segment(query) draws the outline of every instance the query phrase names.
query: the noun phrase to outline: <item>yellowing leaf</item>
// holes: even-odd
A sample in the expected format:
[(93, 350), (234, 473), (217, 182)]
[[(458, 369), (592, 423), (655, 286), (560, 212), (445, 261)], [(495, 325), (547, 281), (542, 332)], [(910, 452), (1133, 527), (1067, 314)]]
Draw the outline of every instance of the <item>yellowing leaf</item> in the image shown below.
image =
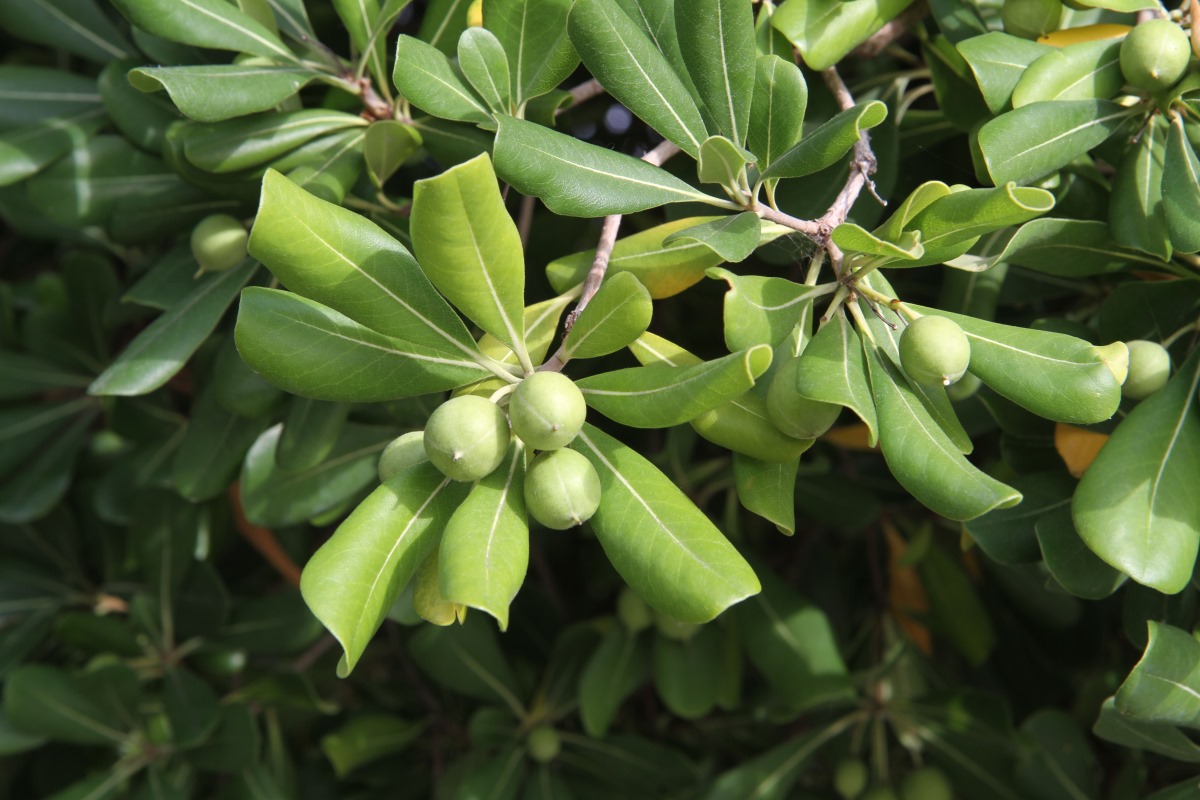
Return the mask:
[(1082, 26), (1054, 31), (1039, 37), (1036, 41), (1041, 44), (1062, 48), (1077, 43), (1118, 38), (1122, 37), (1132, 30), (1131, 26), (1121, 24), (1103, 23)]
[(1108, 440), (1109, 435), (1058, 422), (1055, 429), (1055, 447), (1073, 477), (1080, 478), (1094, 460), (1101, 449)]
[(871, 431), (865, 423), (855, 423), (849, 425), (841, 426), (831, 429), (820, 438), (824, 441), (844, 449), (859, 451), (869, 451), (878, 449), (870, 445)]

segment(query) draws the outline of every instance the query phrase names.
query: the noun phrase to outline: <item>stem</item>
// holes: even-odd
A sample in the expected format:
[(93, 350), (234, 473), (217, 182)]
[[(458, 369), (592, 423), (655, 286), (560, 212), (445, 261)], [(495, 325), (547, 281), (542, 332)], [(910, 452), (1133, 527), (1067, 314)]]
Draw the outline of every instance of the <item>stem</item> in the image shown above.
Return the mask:
[(536, 200), (533, 194), (522, 198), (518, 214), (517, 225), (519, 236), (523, 249), (527, 248)]
[(825, 251), (820, 249), (812, 259), (803, 284), (810, 286), (816, 286), (820, 271), (823, 265), (825, 257)]
[(566, 105), (556, 110), (555, 115), (557, 116), (569, 110), (594, 97), (604, 93), (605, 90), (598, 80), (592, 78), (570, 89), (571, 101)]
[(236, 482), (230, 486), (229, 494), (236, 527), (239, 532), (288, 583), (297, 588), (300, 584), (301, 570), (281, 546), (274, 533), (269, 529), (255, 525), (248, 520), (244, 512), (238, 484)]
[(1160, 343), (1165, 348), (1170, 347), (1173, 343), (1186, 334), (1193, 331), (1200, 330), (1200, 318), (1183, 326), (1171, 334)]

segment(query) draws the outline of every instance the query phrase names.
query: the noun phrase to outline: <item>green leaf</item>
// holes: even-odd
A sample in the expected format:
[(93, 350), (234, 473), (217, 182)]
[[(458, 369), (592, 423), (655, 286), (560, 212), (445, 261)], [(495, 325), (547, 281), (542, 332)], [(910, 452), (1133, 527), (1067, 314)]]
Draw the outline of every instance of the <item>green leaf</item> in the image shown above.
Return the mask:
[(44, 517), (60, 502), (70, 487), (76, 458), (89, 440), (88, 429), (94, 421), (97, 411), (93, 408), (80, 413), (45, 446), (24, 462), (18, 470), (0, 485), (0, 521), (12, 524), (25, 523)]
[(167, 40), (201, 47), (235, 51), (257, 55), (294, 64), (298, 59), (275, 34), (253, 18), (230, 4), (221, 0), (114, 0), (114, 5), (134, 25), (144, 31)]
[(1165, 150), (1162, 185), (1162, 198), (1171, 245), (1175, 250), (1184, 253), (1200, 252), (1200, 223), (1197, 216), (1200, 212), (1200, 162), (1184, 130), (1182, 118), (1176, 115), (1172, 120)]
[(461, 319), (435, 289), (410, 253), (380, 228), (358, 214), (317, 199), (277, 173), (269, 170), (263, 181), (262, 198), (249, 243), (249, 251), (292, 290), (344, 314), (364, 326), (385, 335), (476, 359), (477, 347)]
[(952, 192), (935, 200), (910, 219), (904, 230), (918, 231), (926, 254), (916, 262), (937, 263), (943, 260), (947, 249), (962, 245), (992, 231), (1023, 223), (1052, 209), (1055, 202), (1054, 195), (1043, 189), (1017, 186), (1010, 183), (991, 189), (970, 189)]
[(754, 91), (756, 54), (753, 9), (741, 0), (693, 0), (675, 4), (675, 26), (681, 54), (689, 76), (695, 87), (699, 101), (715, 124), (715, 131), (740, 146), (746, 142), (749, 125), (750, 109)]
[(267, 380), (286, 391), (319, 400), (342, 402), (377, 402), (452, 389), (491, 374), (475, 359), (378, 333), (325, 306), (287, 291), (251, 287), (243, 293), (235, 334), (239, 351), (247, 363)]
[(226, 773), (232, 770), (249, 768), (258, 757), (260, 746), (260, 738), (254, 712), (245, 703), (233, 702), (221, 706), (219, 722), (216, 731), (206, 743), (185, 753), (186, 762), (199, 770)]
[(1035, 527), (1045, 516), (1063, 511), (1068, 513), (1075, 482), (1065, 472), (1053, 471), (1018, 475), (1010, 480), (1011, 485), (1023, 495), (1022, 501), (1017, 506), (994, 510), (963, 525), (964, 530), (992, 560), (1005, 565), (1036, 562), (1040, 555)]
[(1022, 266), (1055, 276), (1072, 278), (1085, 277), (1130, 269), (1131, 264), (1141, 264), (1161, 269), (1164, 262), (1160, 259), (1139, 251), (1123, 247), (1114, 241), (1107, 224), (1094, 220), (1081, 220), (1044, 218), (1031, 221), (1022, 226), (993, 260)]
[(282, 441), (282, 429), (278, 424), (263, 432), (247, 453), (241, 475), (242, 502), (247, 519), (254, 524), (272, 528), (280, 528), (300, 524), (352, 499), (377, 480), (377, 465), (380, 453), (394, 437), (394, 430), (352, 424), (344, 427), (326, 456), (314, 465), (295, 470), (282, 470), (277, 464)]
[[(932, 613), (933, 630), (948, 639), (970, 664), (977, 666), (985, 662), (998, 642), (987, 611), (964, 568), (960, 556), (951, 554), (941, 547), (935, 544), (930, 546), (916, 566), (926, 591)], [(888, 435), (886, 426), (883, 435)]]
[(99, 64), (132, 56), (134, 50), (109, 16), (92, 0), (0, 0), (0, 26), (21, 39), (42, 44), (58, 50), (63, 50)]
[(1165, 151), (1168, 137), (1165, 125), (1159, 117), (1153, 117), (1146, 126), (1137, 141), (1128, 146), (1115, 174), (1108, 209), (1108, 218), (1112, 239), (1120, 245), (1142, 251), (1164, 261), (1170, 260), (1172, 252), (1164, 203), (1163, 186)]
[(722, 660), (722, 640), (716, 624), (700, 628), (696, 635), (686, 641), (673, 640), (661, 635), (656, 637), (654, 647), (654, 678), (657, 695), (667, 710), (684, 719), (695, 720), (710, 714), (716, 706), (720, 687)]
[(717, 135), (709, 137), (701, 144), (698, 158), (697, 173), (699, 180), (703, 183), (716, 183), (726, 187), (727, 192), (733, 192), (738, 195), (742, 194), (741, 186), (744, 179), (747, 165), (754, 163), (754, 155), (725, 137)]
[(732, 352), (764, 344), (775, 346), (783, 342), (811, 311), (813, 300), (813, 288), (782, 278), (751, 275), (740, 276), (722, 268), (714, 268), (707, 271), (709, 277), (726, 281), (729, 286), (724, 299), (724, 324), (726, 345)]
[(214, 123), (190, 123), (182, 128), (182, 143), (188, 162), (208, 172), (227, 173), (264, 165), (310, 141), (348, 128), (365, 126), (367, 122), (355, 114), (319, 109), (307, 109), (278, 113), (266, 113)]
[(694, 158), (698, 156), (700, 145), (708, 133), (696, 103), (676, 71), (647, 35), (626, 14), (615, 0), (577, 0), (571, 9), (568, 24), (571, 40), (584, 64), (610, 94), (658, 132)]
[(382, 187), (399, 168), (420, 149), (424, 139), (413, 125), (396, 120), (381, 120), (372, 124), (367, 128), (363, 145), (363, 155), (368, 173), (377, 187)]
[(674, 484), (639, 454), (588, 424), (571, 446), (589, 458), (601, 478), (602, 494), (600, 506), (590, 523), (615, 569), (654, 609), (683, 621), (697, 623), (709, 621), (728, 607), (759, 591), (760, 587), (752, 569), (710, 521)]
[(56, 118), (64, 118), (101, 108), (102, 103), (95, 79), (63, 70), (46, 67), (15, 64), (0, 65), (0, 129), (16, 128)]
[(739, 502), (749, 511), (771, 522), (783, 533), (790, 536), (796, 531), (794, 493), (799, 461), (795, 460), (781, 463), (765, 462), (736, 452), (733, 457), (733, 472)]
[(233, 270), (207, 274), (196, 280), (190, 293), (178, 301), (139, 334), (88, 388), (89, 394), (131, 396), (146, 394), (159, 388), (182, 369), (194, 352), (207, 340), (244, 285), (251, 279), (258, 267), (257, 263), (247, 260)]
[(619, 624), (613, 624), (598, 647), (592, 654), (581, 675), (579, 690), (580, 716), (585, 732), (594, 739), (604, 737), (624, 700), (649, 679), (651, 668), (650, 637), (633, 634)]
[(998, 186), (1009, 182), (1026, 183), (1056, 171), (1098, 146), (1123, 127), (1138, 112), (1107, 100), (1068, 100), (1032, 103), (1004, 114), (986, 123), (979, 131), (978, 139), (986, 169), (993, 182)]
[[(299, 165), (289, 169), (285, 176), (300, 188), (327, 202), (340, 204), (359, 178), (364, 164), (362, 148), (366, 135), (363, 129), (354, 129), (346, 132), (325, 137), (320, 143), (326, 145), (321, 151), (312, 153), (314, 157), (301, 159)], [(288, 158), (298, 158), (300, 150)]]
[(15, 728), (28, 734), (41, 735), (55, 741), (87, 745), (114, 745), (123, 741), (127, 734), (113, 723), (105, 709), (87, 692), (76, 677), (64, 670), (44, 665), (31, 664), (20, 667), (8, 675), (4, 688), (4, 710), (9, 721)]
[[(758, 156), (759, 170), (765, 170), (800, 140), (808, 102), (808, 88), (802, 72), (791, 60), (789, 55), (788, 61), (776, 55), (764, 55), (757, 58), (749, 129), (745, 144), (747, 148)], [(771, 194), (776, 181), (767, 181), (768, 190)], [(761, 19), (765, 12), (765, 8), (759, 11)]]
[(68, 153), (77, 150), (82, 151), (90, 139), (104, 126), (106, 118), (103, 109), (90, 109), (62, 118), (52, 118), (23, 127), (0, 132), (0, 186), (12, 185), (33, 175)]
[(798, 594), (782, 579), (767, 569), (759, 569), (764, 591), (737, 609), (737, 618), (749, 659), (763, 675), (787, 714), (794, 714), (817, 705), (853, 698), (852, 685), (829, 619), (821, 609)]
[(414, 251), (421, 266), (435, 287), (470, 319), (520, 356), (523, 367), (530, 368), (524, 344), (524, 260), (520, 236), (505, 206), (489, 157), (485, 154), (415, 184), (410, 226)]
[(918, 232), (904, 232), (895, 237), (899, 242), (886, 241), (853, 223), (842, 223), (833, 230), (831, 238), (844, 254), (852, 256), (869, 256), (868, 260), (855, 258), (853, 264), (865, 260), (873, 265), (898, 267), (907, 266), (909, 262), (920, 260), (924, 254), (924, 249)]
[(563, 343), (563, 359), (592, 358), (608, 355), (624, 348), (644, 333), (649, 326), (653, 309), (650, 294), (635, 276), (627, 272), (618, 272), (607, 276), (596, 293), (580, 313)]
[(471, 615), (463, 624), (445, 627), (427, 626), (408, 640), (408, 650), (417, 666), (439, 685), (446, 687), (457, 693), (492, 703), (499, 699), (520, 717), (526, 715), (516, 694), (518, 682), (500, 646), (495, 627), (478, 615)]
[(1186, 733), (1171, 725), (1144, 721), (1121, 713), (1116, 709), (1115, 698), (1111, 697), (1104, 701), (1092, 731), (1098, 737), (1126, 747), (1148, 750), (1185, 763), (1200, 763), (1200, 748)]
[(87, 376), (54, 363), (30, 355), (0, 350), (0, 401), (33, 397), (49, 390), (68, 388), (76, 389), (87, 386), (89, 382)]
[[(859, 140), (861, 133), (882, 123), (887, 118), (887, 106), (879, 101), (872, 100), (855, 106), (840, 113), (803, 137), (798, 143), (782, 154), (763, 171), (761, 176), (764, 180), (774, 178), (795, 178), (815, 173), (838, 162)], [(863, 0), (834, 0), (844, 6), (854, 4)], [(780, 14), (791, 4), (781, 7)]]
[[(793, 789), (798, 779), (805, 773), (809, 760), (831, 736), (824, 731), (813, 730), (799, 734), (719, 775), (703, 800), (743, 800), (748, 797), (757, 800), (784, 800)], [(841, 730), (840, 726), (832, 729), (835, 733)]]
[(660, 428), (681, 424), (744, 394), (771, 364), (771, 349), (761, 345), (716, 360), (688, 366), (648, 366), (623, 369), (587, 377), (576, 382), (589, 406), (622, 425), (640, 428)]
[(724, 261), (735, 263), (743, 261), (751, 255), (759, 246), (761, 237), (761, 221), (757, 214), (749, 211), (720, 218), (675, 232), (664, 239), (664, 244), (699, 242), (709, 248)]
[(1100, 558), (1140, 583), (1171, 595), (1184, 589), (1190, 581), (1200, 541), (1200, 533), (1190, 521), (1200, 518), (1200, 496), (1190, 488), (1200, 466), (1200, 418), (1196, 408), (1200, 371), (1200, 349), (1196, 349), (1166, 386), (1137, 405), (1116, 429), (1082, 478), (1072, 505), (1073, 520), (1080, 536)]
[(773, 15), (772, 24), (788, 38), (800, 51), (806, 64), (813, 70), (822, 70), (834, 65), (911, 4), (912, 0), (786, 0)]
[(889, 468), (898, 481), (918, 500), (938, 514), (959, 521), (974, 519), (996, 508), (1006, 508), (1021, 501), (1020, 493), (983, 473), (968, 462), (930, 414), (906, 379), (882, 352), (874, 348), (866, 357), (879, 420), (881, 448)]
[(997, 31), (993, 31), (958, 42), (957, 48), (974, 73), (984, 99), (993, 114), (998, 114), (1009, 105), (1015, 88), (1027, 68), (1040, 57), (1056, 51), (1049, 46)]
[[(567, 293), (526, 307), (524, 315), (526, 342), (531, 360), (535, 363), (541, 363), (545, 358), (550, 345), (557, 334), (559, 318), (566, 307), (576, 299), (578, 295), (574, 293)], [(517, 365), (517, 357), (513, 352), (489, 334), (484, 334), (479, 341), (480, 350), (500, 362)]]
[(337, 729), (321, 737), (319, 746), (340, 779), (362, 766), (405, 751), (426, 728), (426, 723), (406, 721), (398, 717), (377, 713), (366, 713), (351, 718), (348, 722)]
[(1075, 596), (1098, 601), (1111, 595), (1126, 582), (1127, 576), (1105, 563), (1089, 549), (1076, 530), (1072, 519), (1068, 496), (1067, 504), (1049, 511), (1035, 522), (1037, 540), (1046, 568), (1062, 587)]
[(179, 110), (188, 117), (203, 122), (216, 122), (272, 109), (294, 95), (318, 75), (311, 70), (299, 67), (233, 65), (206, 65), (175, 67), (142, 67), (129, 72), (128, 81), (142, 92), (166, 91)]
[(1101, 772), (1088, 740), (1078, 723), (1068, 714), (1057, 709), (1045, 708), (1030, 715), (1022, 724), (1019, 732), (1027, 741), (1026, 747), (1015, 773), (1018, 784), (1029, 796), (1048, 799), (1063, 797), (1099, 797)]
[(322, 402), (296, 396), (291, 401), (284, 419), (284, 426), (275, 450), (276, 466), (287, 472), (295, 472), (312, 468), (324, 461), (333, 449), (339, 438), (350, 408), (343, 404)]
[(163, 709), (170, 724), (172, 745), (184, 749), (203, 744), (216, 730), (219, 720), (218, 699), (214, 691), (206, 682), (190, 672), (177, 667), (167, 669), (164, 679), (163, 692)]
[(446, 479), (432, 464), (424, 462), (405, 470), (370, 494), (337, 529), (307, 563), (302, 573), (301, 590), (306, 603), (342, 645), (347, 673), (355, 667), (368, 642), (384, 620), (396, 596), (435, 546), (450, 515), (466, 496), (467, 486)]
[(1143, 656), (1131, 671), (1114, 696), (1115, 709), (1122, 715), (1141, 722), (1164, 723), (1189, 727), (1194, 729), (1200, 727), (1200, 650), (1200, 643), (1189, 632), (1152, 620), (1148, 620), (1149, 639)]
[(995, 391), (1041, 417), (1067, 423), (1090, 424), (1110, 419), (1120, 404), (1121, 384), (1108, 362), (1115, 356), (1083, 340), (1054, 332), (1014, 327), (939, 310), (913, 306), (919, 313), (943, 316), (957, 323), (967, 336), (971, 346), (970, 370)]
[[(725, 261), (711, 247), (699, 241), (671, 246), (666, 245), (666, 239), (679, 232), (710, 222), (721, 221), (725, 217), (690, 217), (652, 227), (617, 240), (609, 261), (607, 275), (630, 272), (648, 289), (652, 298), (661, 299), (675, 295), (693, 285), (704, 277), (706, 270)], [(592, 264), (595, 253), (593, 249), (558, 258), (546, 265), (547, 276), (554, 290), (562, 292), (583, 282)]]
[(574, 71), (579, 61), (568, 35), (567, 19), (571, 6), (570, 0), (500, 0), (483, 6), (484, 27), (493, 33), (502, 45), (508, 60), (514, 103), (519, 106), (554, 89)]
[(193, 406), (184, 439), (175, 453), (171, 469), (171, 482), (175, 489), (187, 499), (195, 501), (211, 499), (225, 493), (234, 479), (245, 455), (264, 427), (264, 422), (239, 416), (223, 409), (220, 405), (215, 391), (209, 390), (201, 393)]
[[(539, 197), (552, 212), (564, 215), (589, 217), (629, 213), (673, 202), (701, 202), (728, 207), (733, 205), (702, 193), (665, 171), (639, 159), (587, 143), (527, 121), (504, 117), (498, 119), (494, 156), (497, 173), (521, 193)], [(585, 194), (577, 190), (581, 185), (589, 188)]]
[(387, 80), (387, 46), (384, 36), (372, 34), (378, 26), (383, 13), (380, 0), (332, 0), (333, 8), (350, 38), (357, 59), (364, 63), (367, 70), (379, 86)]
[(484, 28), (472, 27), (461, 33), (458, 46), (458, 64), (464, 76), (489, 108), (496, 113), (504, 114), (512, 112), (509, 68), (504, 48), (494, 34)]
[(477, 123), (490, 121), (491, 116), (476, 95), (464, 84), (448, 58), (435, 47), (407, 35), (398, 37), (393, 81), (403, 96), (426, 112), (445, 119)]
[(1125, 83), (1119, 64), (1120, 39), (1082, 42), (1048, 52), (1036, 59), (1024, 72), (1012, 92), (1012, 106), (1016, 108), (1040, 101), (1109, 99), (1117, 94)]
[(524, 581), (529, 559), (529, 528), (523, 493), (526, 455), (523, 448), (514, 443), (501, 466), (472, 487), (470, 494), (458, 507), (446, 524), (439, 551), (439, 581), (442, 595), (450, 602), (483, 610), (497, 620), (501, 632), (508, 628), (510, 606)]
[(823, 325), (801, 353), (801, 366), (797, 373), (795, 387), (797, 393), (812, 400), (836, 404), (849, 408), (866, 424), (869, 432), (868, 443), (873, 447), (879, 439), (879, 424), (869, 379), (865, 353), (858, 333), (843, 313), (837, 313)]

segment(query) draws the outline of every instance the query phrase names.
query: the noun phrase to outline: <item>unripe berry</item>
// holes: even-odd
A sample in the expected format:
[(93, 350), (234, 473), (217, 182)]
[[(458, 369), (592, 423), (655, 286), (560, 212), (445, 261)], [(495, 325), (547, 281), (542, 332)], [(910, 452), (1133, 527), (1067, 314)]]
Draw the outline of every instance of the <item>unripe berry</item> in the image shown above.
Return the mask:
[(935, 767), (927, 766), (917, 769), (907, 774), (902, 780), (900, 786), (900, 794), (901, 800), (951, 800), (953, 793), (951, 785), (943, 772)]
[(537, 372), (521, 381), (514, 392), (508, 408), (513, 431), (528, 446), (536, 450), (552, 450), (564, 447), (572, 441), (581, 430), (586, 414), (586, 404), (582, 393), (571, 379), (558, 372)]
[(1119, 57), (1122, 74), (1129, 83), (1151, 92), (1158, 92), (1169, 88), (1177, 83), (1184, 76), (1191, 56), (1191, 48), (1189, 38), (1178, 24), (1166, 19), (1156, 18), (1137, 25), (1126, 37), (1122, 43)]
[(900, 337), (899, 350), (902, 367), (909, 377), (919, 383), (929, 385), (949, 385), (963, 376), (967, 369), (970, 357), (970, 342), (959, 326), (948, 318), (939, 316), (924, 316), (908, 325)]
[(867, 785), (869, 776), (867, 767), (861, 760), (857, 759), (846, 758), (839, 761), (835, 768), (834, 779), (834, 787), (839, 796), (847, 800), (853, 800), (861, 795)]
[(1161, 344), (1144, 340), (1135, 340), (1127, 343), (1129, 355), (1129, 363), (1128, 374), (1122, 386), (1122, 393), (1125, 397), (1136, 400), (1144, 399), (1161, 388), (1167, 383), (1170, 373), (1170, 355)]
[(385, 483), (405, 469), (428, 459), (424, 445), (424, 433), (420, 431), (411, 431), (398, 437), (388, 444), (380, 456), (378, 467), (378, 474), (381, 483)]
[(1011, 35), (1030, 39), (1034, 39), (1058, 29), (1063, 13), (1063, 7), (1060, 0), (1004, 0), (1001, 9), (1001, 17), (1004, 24), (1004, 31)]
[(247, 257), (248, 232), (239, 220), (228, 214), (214, 214), (202, 219), (193, 230), (190, 241), (192, 253), (204, 272), (221, 272), (231, 269)]
[(795, 388), (797, 371), (801, 369), (802, 357), (793, 357), (784, 362), (772, 377), (767, 394), (767, 413), (772, 423), (787, 435), (801, 439), (813, 439), (823, 434), (829, 429), (840, 414), (842, 406), (814, 400), (799, 395)]
[(533, 459), (526, 473), (524, 492), (528, 513), (538, 522), (550, 529), (563, 530), (576, 526), (591, 518), (600, 503), (601, 485), (595, 469), (587, 458), (574, 450), (558, 449), (543, 452)]
[(424, 445), (427, 456), (441, 472), (452, 479), (460, 481), (474, 481), (485, 477), (497, 468), (503, 460), (510, 441), (508, 423), (502, 410), (488, 399), (467, 395), (448, 400), (431, 414), (424, 433)]
[(530, 758), (537, 763), (547, 763), (554, 760), (561, 750), (561, 738), (552, 726), (542, 725), (531, 730), (526, 740), (526, 749)]

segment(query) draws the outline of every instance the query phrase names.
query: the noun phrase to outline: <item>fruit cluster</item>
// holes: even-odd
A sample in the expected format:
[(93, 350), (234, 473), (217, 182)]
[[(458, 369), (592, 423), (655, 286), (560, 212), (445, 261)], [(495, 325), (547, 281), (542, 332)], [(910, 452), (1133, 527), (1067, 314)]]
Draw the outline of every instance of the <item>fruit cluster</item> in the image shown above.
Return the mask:
[(385, 482), (403, 469), (427, 458), (449, 479), (471, 483), (489, 475), (503, 463), (514, 433), (530, 450), (540, 451), (527, 466), (524, 485), (527, 513), (547, 528), (562, 530), (581, 524), (596, 512), (600, 498), (600, 479), (588, 458), (567, 447), (581, 431), (587, 411), (582, 393), (570, 379), (558, 372), (537, 372), (521, 380), (508, 398), (507, 411), (494, 401), (476, 395), (462, 395), (446, 401), (432, 413), (423, 432), (410, 432), (393, 441), (380, 457), (380, 479)]

